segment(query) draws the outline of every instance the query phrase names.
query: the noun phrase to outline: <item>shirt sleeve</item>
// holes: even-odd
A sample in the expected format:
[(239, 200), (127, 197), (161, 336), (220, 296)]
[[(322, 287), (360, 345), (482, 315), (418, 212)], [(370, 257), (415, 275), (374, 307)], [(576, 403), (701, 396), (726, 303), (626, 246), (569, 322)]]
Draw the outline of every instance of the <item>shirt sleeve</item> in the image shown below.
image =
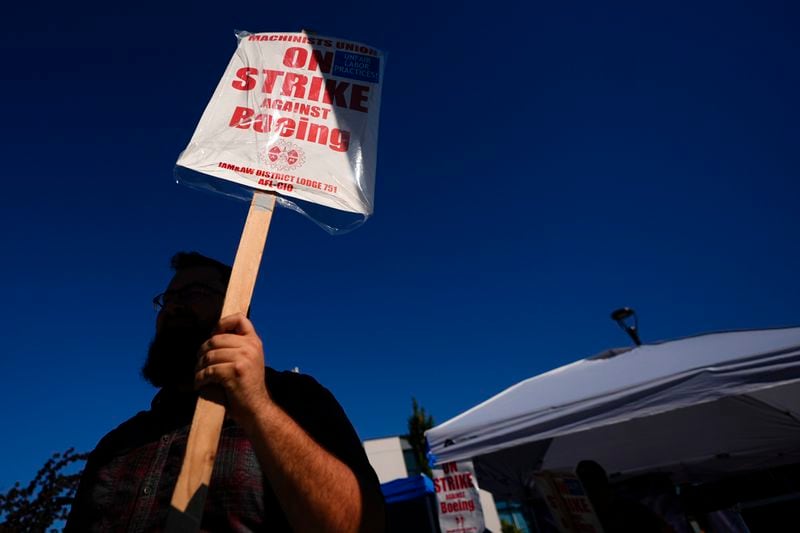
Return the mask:
[(121, 446), (125, 442), (131, 442), (131, 433), (142, 433), (137, 430), (138, 424), (144, 419), (145, 413), (139, 413), (104, 436), (89, 455), (81, 476), (80, 480), (64, 529), (64, 533), (93, 531), (97, 529), (96, 524), (103, 517), (98, 505), (96, 490), (97, 479), (100, 471), (108, 461), (113, 451)]
[(96, 461), (94, 458), (96, 452), (92, 452), (89, 456), (81, 475), (78, 488), (72, 502), (69, 514), (63, 531), (66, 533), (88, 531), (91, 520), (90, 516), (92, 507), (91, 494), (91, 488), (94, 482), (94, 478), (96, 471), (95, 465)]
[(377, 476), (369, 462), (362, 444), (355, 430), (340, 405), (331, 392), (310, 376), (287, 372), (279, 372), (267, 370), (267, 387), (276, 402), (321, 446), (349, 467), (356, 476), (363, 491), (371, 491), (380, 495), (380, 487)]

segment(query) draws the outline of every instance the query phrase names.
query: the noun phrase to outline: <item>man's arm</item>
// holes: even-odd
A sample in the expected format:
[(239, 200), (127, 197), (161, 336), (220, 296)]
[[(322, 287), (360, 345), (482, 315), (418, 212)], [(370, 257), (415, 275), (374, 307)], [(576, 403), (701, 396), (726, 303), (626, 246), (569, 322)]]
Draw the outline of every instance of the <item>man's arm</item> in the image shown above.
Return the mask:
[(298, 531), (379, 532), (383, 530), (382, 504), (379, 494), (360, 485), (359, 480), (349, 467), (319, 444), (278, 405), (272, 400), (265, 384), (263, 347), (253, 325), (244, 315), (238, 314), (221, 319), (217, 333), (201, 347), (195, 383), (198, 388), (211, 383), (223, 385), (228, 399), (230, 413), (246, 432), (252, 443), (260, 464), (293, 528)]
[(94, 481), (95, 470), (94, 465), (94, 452), (89, 457), (81, 474), (80, 482), (73, 499), (64, 529), (65, 533), (79, 532), (89, 530), (88, 526), (91, 522), (90, 511), (92, 503), (91, 500), (91, 486)]

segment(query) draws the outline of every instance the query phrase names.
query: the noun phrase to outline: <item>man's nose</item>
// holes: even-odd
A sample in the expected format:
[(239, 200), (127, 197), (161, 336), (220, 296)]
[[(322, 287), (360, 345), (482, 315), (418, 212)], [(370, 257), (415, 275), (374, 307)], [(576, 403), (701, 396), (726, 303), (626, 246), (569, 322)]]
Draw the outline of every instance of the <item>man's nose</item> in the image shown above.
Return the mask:
[(196, 319), (196, 313), (190, 304), (184, 301), (176, 300), (172, 300), (169, 302), (165, 302), (163, 306), (160, 310), (157, 318), (158, 322), (169, 321), (182, 318), (181, 317)]

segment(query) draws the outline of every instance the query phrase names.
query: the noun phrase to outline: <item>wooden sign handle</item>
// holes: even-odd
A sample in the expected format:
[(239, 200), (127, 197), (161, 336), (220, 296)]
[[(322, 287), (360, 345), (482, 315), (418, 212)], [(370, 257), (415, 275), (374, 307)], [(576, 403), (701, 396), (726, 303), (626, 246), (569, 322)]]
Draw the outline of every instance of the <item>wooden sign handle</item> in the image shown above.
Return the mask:
[[(221, 387), (211, 386), (203, 389), (197, 403), (188, 438), (186, 453), (173, 494), (166, 527), (167, 531), (198, 531), (200, 525), (225, 414), (225, 395)], [(221, 317), (248, 312), (276, 200), (276, 195), (255, 191), (244, 227), (234, 263), (222, 310)]]

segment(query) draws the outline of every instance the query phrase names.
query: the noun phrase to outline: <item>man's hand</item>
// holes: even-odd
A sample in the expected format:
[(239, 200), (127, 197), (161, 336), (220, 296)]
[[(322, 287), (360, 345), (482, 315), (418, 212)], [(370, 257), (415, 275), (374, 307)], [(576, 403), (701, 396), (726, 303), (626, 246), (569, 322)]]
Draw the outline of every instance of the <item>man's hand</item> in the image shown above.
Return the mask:
[(293, 530), (318, 533), (331, 532), (383, 532), (383, 505), (378, 489), (363, 492), (355, 473), (344, 463), (320, 445), (270, 398), (264, 379), (264, 356), (261, 342), (251, 322), (241, 313), (220, 319), (216, 334), (201, 346), (195, 381), (197, 389), (209, 384), (221, 385), (226, 392), (229, 410), (238, 424), (242, 426), (251, 441), (260, 465), (277, 497)]
[(251, 322), (243, 314), (240, 313), (221, 318), (213, 336), (201, 345), (194, 385), (198, 389), (209, 384), (221, 385), (225, 390), (231, 414), (240, 425), (245, 426), (249, 425), (257, 413), (270, 405), (271, 401), (265, 385), (264, 370), (265, 363), (262, 343)]

